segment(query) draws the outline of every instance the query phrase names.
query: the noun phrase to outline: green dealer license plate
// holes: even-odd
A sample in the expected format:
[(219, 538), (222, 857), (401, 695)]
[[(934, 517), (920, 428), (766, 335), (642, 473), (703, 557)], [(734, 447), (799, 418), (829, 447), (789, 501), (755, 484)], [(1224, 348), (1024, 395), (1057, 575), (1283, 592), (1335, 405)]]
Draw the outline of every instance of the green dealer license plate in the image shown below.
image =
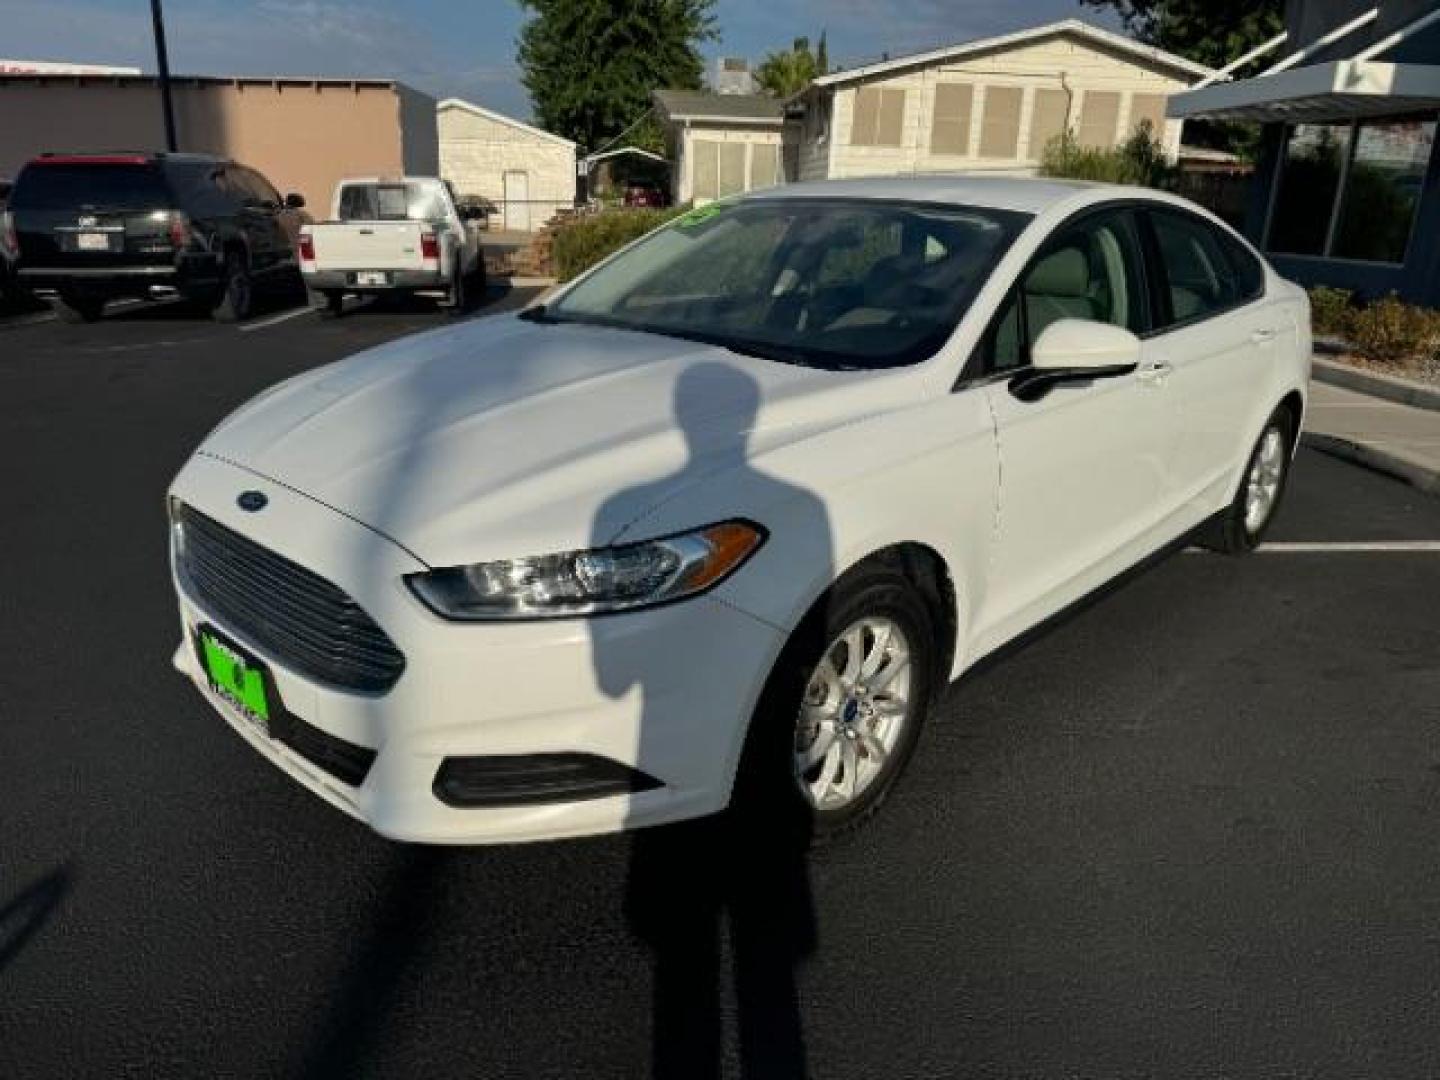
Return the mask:
[(266, 691), (265, 669), (261, 664), (242, 653), (207, 628), (197, 630), (201, 656), (208, 679), (215, 690), (229, 700), (252, 720), (263, 727), (268, 727), (270, 709)]

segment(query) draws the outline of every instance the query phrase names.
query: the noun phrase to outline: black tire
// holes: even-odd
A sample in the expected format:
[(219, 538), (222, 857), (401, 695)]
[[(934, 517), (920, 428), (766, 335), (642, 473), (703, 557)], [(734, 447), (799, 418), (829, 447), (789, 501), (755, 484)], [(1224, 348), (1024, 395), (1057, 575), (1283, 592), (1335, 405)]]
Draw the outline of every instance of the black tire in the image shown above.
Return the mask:
[(213, 320), (223, 323), (235, 323), (243, 321), (250, 316), (254, 308), (254, 287), (244, 255), (238, 251), (233, 250), (226, 253), (224, 271), (219, 295), (212, 312)]
[[(1266, 422), (1252, 449), (1229, 507), (1211, 523), (1201, 543), (1209, 549), (1222, 554), (1239, 555), (1251, 552), (1258, 546), (1274, 519), (1288, 483), (1294, 439), (1291, 419), (1287, 410), (1279, 408)], [(1273, 496), (1263, 516), (1258, 522), (1246, 520), (1250, 497), (1267, 443), (1277, 437), (1282, 450), (1279, 459), (1279, 474)]]
[(59, 320), (70, 324), (93, 323), (102, 317), (106, 301), (101, 297), (70, 293), (62, 293), (55, 299), (53, 307)]
[[(878, 563), (862, 567), (846, 575), (805, 619), (786, 645), (766, 685), (752, 720), (735, 783), (731, 808), (737, 815), (760, 826), (803, 820), (803, 832), (810, 843), (823, 843), (855, 830), (876, 813), (893, 788), (914, 751), (937, 684), (936, 643), (940, 636), (931, 609), (914, 584), (897, 570)], [(795, 758), (803, 700), (812, 675), (842, 632), (864, 617), (890, 619), (901, 629), (910, 647), (912, 669), (908, 716), (879, 772), (853, 800), (842, 807), (816, 808), (801, 790)]]
[(451, 317), (460, 317), (468, 312), (470, 298), (469, 277), (457, 265), (448, 294), (443, 304), (447, 315)]
[(321, 301), (318, 307), (323, 318), (341, 318), (344, 313), (344, 293), (336, 290), (327, 290), (321, 294)]

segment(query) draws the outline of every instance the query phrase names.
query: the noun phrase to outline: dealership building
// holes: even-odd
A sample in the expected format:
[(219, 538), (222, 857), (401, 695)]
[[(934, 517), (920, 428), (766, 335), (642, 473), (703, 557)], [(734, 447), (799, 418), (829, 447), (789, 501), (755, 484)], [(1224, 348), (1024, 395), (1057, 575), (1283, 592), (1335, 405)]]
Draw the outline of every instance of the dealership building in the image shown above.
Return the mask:
[[(333, 191), (340, 178), (360, 175), (437, 174), (440, 169), (435, 100), (395, 80), (176, 76), (171, 81), (179, 150), (227, 157), (259, 169), (280, 191), (301, 193), (317, 217), (327, 215)], [(130, 73), (100, 73), (0, 70), (0, 177), (12, 177), (27, 160), (47, 151), (84, 152), (163, 149), (166, 142), (159, 84), (154, 76)]]

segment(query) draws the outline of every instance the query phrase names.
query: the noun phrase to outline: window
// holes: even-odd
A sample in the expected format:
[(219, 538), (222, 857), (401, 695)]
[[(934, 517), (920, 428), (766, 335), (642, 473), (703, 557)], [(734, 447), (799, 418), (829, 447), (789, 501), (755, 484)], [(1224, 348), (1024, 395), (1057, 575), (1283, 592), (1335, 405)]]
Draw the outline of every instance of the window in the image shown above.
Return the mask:
[(878, 87), (862, 87), (855, 92), (851, 137), (851, 144), (855, 146), (902, 146), (902, 137), (905, 89)]
[(983, 100), (983, 110), (979, 151), (981, 157), (996, 159), (1015, 159), (1018, 155), (1019, 126), (1023, 89), (1016, 87), (1000, 87), (992, 86), (987, 88)]
[(773, 186), (780, 182), (779, 168), (780, 158), (780, 149), (779, 145), (755, 143), (751, 147), (749, 190), (755, 190)]
[(1138, 131), (1143, 124), (1148, 121), (1153, 138), (1163, 138), (1165, 123), (1166, 96), (1158, 94), (1134, 94), (1131, 98), (1131, 106), (1129, 124), (1131, 133)]
[(1332, 252), (1335, 257), (1391, 263), (1404, 263), (1409, 239), (1434, 142), (1436, 122), (1425, 121), (1361, 123), (1356, 130), (1353, 155), (1343, 195)]
[(1405, 262), (1424, 179), (1435, 141), (1436, 125), (1434, 117), (1364, 121), (1353, 124), (1296, 124), (1288, 134), (1267, 240), (1267, 249), (1278, 253), (1320, 256), (1395, 264)]
[(1116, 92), (1086, 91), (1083, 98), (1077, 139), (1081, 147), (1105, 149), (1115, 145), (1120, 103), (1120, 94)]
[(1067, 127), (1070, 96), (1063, 88), (1040, 88), (1035, 91), (1030, 130), (1029, 157), (1036, 160), (1041, 158), (1047, 145), (1064, 133)]
[(360, 183), (347, 184), (341, 189), (339, 203), (339, 219), (343, 221), (387, 221), (418, 220), (437, 221), (446, 218), (448, 211), (440, 186), (434, 182), (402, 183)]
[(1203, 220), (1177, 212), (1149, 211), (1164, 276), (1162, 308), (1166, 308), (1161, 329), (1198, 320), (1237, 305), (1246, 299), (1240, 277), (1218, 229)]
[(970, 151), (970, 130), (973, 95), (973, 86), (966, 83), (941, 83), (936, 86), (930, 148), (932, 154), (967, 156)]
[(1328, 230), (1349, 134), (1348, 126), (1337, 124), (1301, 124), (1294, 127), (1286, 143), (1280, 183), (1269, 233), (1268, 246), (1271, 251), (1294, 254), (1319, 255), (1326, 251)]
[(1018, 287), (1005, 299), (983, 345), (986, 371), (1006, 371), (1028, 365), (1030, 348), (1048, 326), (1063, 318), (1075, 318), (1114, 324), (1140, 333), (1148, 328), (1148, 311), (1141, 285), (1140, 258), (1129, 212), (1105, 211), (1086, 217), (1052, 238), (1023, 274)]
[(947, 338), (1029, 216), (1006, 211), (869, 199), (758, 198), (684, 215), (619, 255), (546, 308), (540, 318), (618, 327), (710, 343), (777, 361), (826, 367), (866, 369), (910, 364), (933, 354)]
[(720, 144), (713, 141), (696, 139), (692, 144), (693, 163), (692, 196), (696, 199), (713, 200), (718, 197), (719, 154)]
[(240, 171), (244, 178), (246, 184), (256, 193), (256, 197), (263, 201), (277, 206), (281, 205), (282, 200), (277, 190), (259, 173), (247, 167), (241, 167)]

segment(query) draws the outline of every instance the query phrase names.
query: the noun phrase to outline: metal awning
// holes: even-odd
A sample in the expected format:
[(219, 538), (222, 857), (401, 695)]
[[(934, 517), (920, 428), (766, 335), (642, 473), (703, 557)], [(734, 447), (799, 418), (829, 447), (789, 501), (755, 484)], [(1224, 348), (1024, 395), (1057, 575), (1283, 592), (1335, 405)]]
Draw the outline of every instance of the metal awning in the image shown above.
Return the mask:
[(1440, 66), (1346, 60), (1292, 69), (1229, 83), (1217, 84), (1170, 96), (1166, 114), (1172, 118), (1196, 118), (1267, 122), (1299, 122), (1348, 119), (1440, 109)]

